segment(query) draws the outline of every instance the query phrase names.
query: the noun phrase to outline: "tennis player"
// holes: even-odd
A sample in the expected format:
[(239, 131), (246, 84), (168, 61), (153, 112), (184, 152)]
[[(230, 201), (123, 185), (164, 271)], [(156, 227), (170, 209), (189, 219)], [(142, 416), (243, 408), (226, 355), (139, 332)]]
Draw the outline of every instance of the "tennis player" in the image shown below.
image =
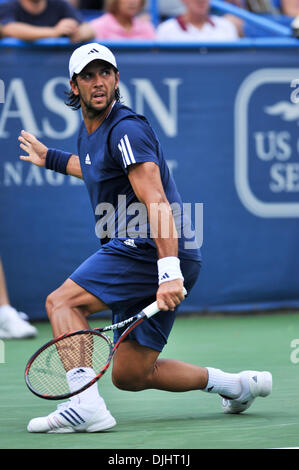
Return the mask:
[[(28, 155), (19, 158), (50, 170), (84, 179), (88, 191), (96, 221), (97, 233), (101, 241), (101, 248), (78, 267), (62, 285), (48, 296), (46, 306), (54, 337), (70, 330), (89, 328), (87, 318), (90, 314), (111, 309), (114, 323), (138, 312), (156, 299), (161, 312), (137, 326), (119, 346), (113, 361), (112, 378), (114, 385), (123, 390), (136, 391), (155, 389), (176, 392), (200, 390), (221, 395), (224, 412), (238, 413), (248, 408), (256, 396), (266, 396), (271, 392), (272, 378), (270, 372), (244, 371), (236, 374), (209, 367), (202, 367), (175, 360), (159, 358), (172, 328), (177, 308), (184, 297), (182, 290), (184, 285), (189, 293), (198, 278), (201, 264), (201, 254), (198, 248), (187, 249), (183, 228), (187, 221), (182, 211), (174, 211), (173, 207), (182, 208), (182, 201), (168, 168), (158, 139), (145, 117), (138, 115), (119, 101), (119, 73), (115, 57), (109, 49), (96, 42), (76, 48), (69, 61), (70, 91), (67, 104), (76, 109), (81, 108), (83, 119), (78, 138), (78, 156), (55, 149), (49, 149), (28, 132), (22, 131), (19, 138), (20, 146)], [(71, 432), (96, 432), (112, 428), (116, 423), (98, 390), (98, 385), (94, 385), (64, 403), (46, 417), (33, 418), (28, 425), (28, 432), (64, 433)], [(89, 382), (94, 373), (92, 369), (85, 367), (66, 373), (71, 391), (75, 384)], [(146, 209), (146, 222), (136, 237), (129, 235), (136, 215), (133, 209), (141, 206)]]

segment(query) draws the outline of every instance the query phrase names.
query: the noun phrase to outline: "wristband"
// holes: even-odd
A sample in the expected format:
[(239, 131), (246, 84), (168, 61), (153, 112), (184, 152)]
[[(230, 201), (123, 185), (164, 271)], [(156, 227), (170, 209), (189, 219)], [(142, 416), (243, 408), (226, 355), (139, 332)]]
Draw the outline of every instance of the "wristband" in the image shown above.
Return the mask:
[(72, 154), (59, 150), (51, 148), (49, 148), (46, 155), (45, 168), (64, 174), (67, 174), (66, 169), (69, 160)]
[(158, 281), (159, 285), (165, 282), (170, 281), (177, 279), (181, 279), (184, 280), (182, 273), (180, 269), (180, 262), (179, 258), (175, 257), (166, 257), (159, 259), (157, 263), (158, 267)]

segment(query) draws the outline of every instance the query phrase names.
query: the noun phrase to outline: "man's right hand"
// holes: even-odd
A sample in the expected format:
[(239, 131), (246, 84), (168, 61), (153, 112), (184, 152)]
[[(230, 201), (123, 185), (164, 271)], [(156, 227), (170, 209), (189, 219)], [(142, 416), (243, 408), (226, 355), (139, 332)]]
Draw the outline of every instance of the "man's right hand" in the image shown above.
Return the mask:
[(20, 159), (24, 161), (30, 162), (40, 167), (45, 167), (46, 156), (47, 154), (48, 148), (38, 140), (35, 136), (28, 132), (22, 130), (21, 135), (17, 138), (21, 142), (19, 147), (26, 151), (29, 156), (20, 155)]
[(65, 36), (69, 37), (76, 33), (78, 33), (77, 32), (79, 28), (79, 24), (75, 19), (71, 18), (62, 18), (56, 25), (53, 29), (54, 31), (54, 36), (57, 37)]

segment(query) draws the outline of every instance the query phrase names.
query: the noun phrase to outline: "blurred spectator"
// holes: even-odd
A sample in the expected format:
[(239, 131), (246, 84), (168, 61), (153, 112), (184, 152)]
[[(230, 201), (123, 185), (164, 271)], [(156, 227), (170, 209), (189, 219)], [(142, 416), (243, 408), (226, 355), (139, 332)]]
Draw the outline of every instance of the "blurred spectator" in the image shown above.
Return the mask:
[(156, 38), (160, 41), (232, 41), (237, 40), (239, 36), (236, 26), (226, 18), (210, 14), (210, 5), (209, 0), (182, 0), (186, 7), (186, 12), (180, 16), (166, 20), (158, 26)]
[(162, 20), (167, 19), (174, 16), (178, 16), (182, 14), (186, 11), (186, 7), (185, 6), (181, 0), (158, 0), (158, 8), (159, 14)]
[[(255, 14), (262, 15), (279, 23), (287, 26), (291, 25), (291, 19), (287, 15), (291, 12), (287, 13), (282, 11), (283, 1), (284, 5), (288, 2), (293, 2), (293, 0), (224, 0), (226, 1)], [(271, 36), (270, 32), (265, 30), (251, 22), (242, 20), (241, 18), (230, 14), (226, 14), (225, 17), (235, 24), (239, 32), (239, 36), (258, 37)], [(298, 15), (299, 13), (299, 7), (298, 9)]]
[(243, 4), (239, 6), (242, 6), (247, 10), (254, 13), (261, 14), (273, 14), (278, 13), (278, 9), (275, 6), (273, 1), (271, 0), (244, 0)]
[(298, 0), (273, 0), (273, 5), (274, 9), (276, 7), (280, 13), (286, 16), (292, 17), (296, 17), (299, 16), (299, 4)]
[(16, 339), (21, 338), (34, 337), (37, 335), (37, 331), (35, 327), (30, 324), (27, 320), (27, 315), (22, 312), (17, 312), (16, 309), (11, 306), (7, 289), (5, 276), (3, 266), (0, 258), (0, 339)]
[[(233, 23), (237, 30), (239, 38), (244, 36), (244, 20), (241, 18), (235, 15), (228, 13), (222, 14), (222, 12), (216, 12), (221, 15), (232, 23)], [(237, 7), (245, 9), (247, 9), (246, 2), (248, 1), (246, 0), (224, 0), (225, 2), (230, 3)], [(255, 1), (260, 1), (258, 0), (251, 0), (254, 2)]]
[[(158, 14), (161, 21), (168, 19), (171, 17), (178, 16), (184, 13), (186, 9), (185, 5), (183, 4), (182, 0), (157, 0)], [(145, 8), (149, 13), (151, 10), (151, 0), (147, 0), (146, 3)]]
[[(277, 15), (278, 11), (271, 0), (231, 0), (230, 2), (241, 8), (243, 8), (250, 12), (258, 14)], [(250, 24), (244, 23), (244, 20), (238, 17), (233, 15), (228, 14), (224, 16), (235, 25), (238, 30), (239, 36), (256, 36), (255, 30), (256, 28)]]
[(104, 9), (104, 0), (68, 0), (74, 7), (80, 10), (100, 10), (100, 11)]
[(155, 29), (151, 22), (137, 16), (139, 14), (143, 11), (145, 4), (145, 0), (106, 0), (105, 5), (106, 13), (94, 20), (90, 22), (95, 34), (96, 39), (155, 39)]
[(65, 0), (13, 0), (0, 4), (0, 22), (3, 26), (3, 37), (14, 37), (26, 41), (32, 41), (44, 38), (55, 38), (63, 36), (67, 37), (74, 42), (83, 42), (93, 38), (94, 34), (89, 24), (83, 21), (82, 17), (76, 9)]

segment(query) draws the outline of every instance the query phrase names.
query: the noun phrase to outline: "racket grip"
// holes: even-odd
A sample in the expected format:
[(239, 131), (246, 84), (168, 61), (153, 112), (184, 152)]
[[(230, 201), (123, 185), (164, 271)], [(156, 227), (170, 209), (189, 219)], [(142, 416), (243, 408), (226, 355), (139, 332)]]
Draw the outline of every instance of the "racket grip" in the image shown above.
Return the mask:
[[(158, 309), (157, 301), (156, 301), (151, 304), (143, 309), (143, 312), (147, 318), (149, 318), (160, 311), (159, 307)], [(183, 293), (185, 297), (187, 294), (187, 292), (185, 288), (183, 288)]]

